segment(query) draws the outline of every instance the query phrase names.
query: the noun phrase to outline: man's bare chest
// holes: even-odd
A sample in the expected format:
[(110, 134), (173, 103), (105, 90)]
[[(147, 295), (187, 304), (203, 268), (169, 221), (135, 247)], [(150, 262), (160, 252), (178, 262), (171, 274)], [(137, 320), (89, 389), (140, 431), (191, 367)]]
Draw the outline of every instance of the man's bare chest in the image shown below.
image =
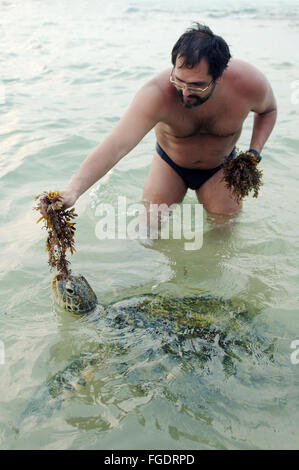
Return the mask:
[(229, 137), (235, 135), (240, 129), (250, 110), (246, 104), (238, 103), (232, 104), (224, 102), (207, 110), (199, 109), (194, 110), (182, 109), (182, 105), (173, 107), (172, 111), (169, 115), (167, 122), (170, 133), (179, 138), (206, 135), (218, 137)]

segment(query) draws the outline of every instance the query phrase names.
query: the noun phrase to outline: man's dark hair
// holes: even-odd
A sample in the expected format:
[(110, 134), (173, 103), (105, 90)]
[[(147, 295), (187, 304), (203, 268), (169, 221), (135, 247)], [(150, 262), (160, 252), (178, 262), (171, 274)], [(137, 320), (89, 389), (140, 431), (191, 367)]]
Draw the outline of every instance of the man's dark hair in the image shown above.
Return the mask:
[(227, 66), (231, 56), (229, 48), (227, 44), (222, 37), (215, 35), (208, 26), (203, 25), (195, 22), (194, 27), (188, 29), (178, 40), (174, 46), (172, 52), (172, 64), (175, 66), (178, 55), (182, 60), (180, 67), (186, 67), (191, 69), (195, 66), (204, 58), (207, 60), (209, 67), (209, 73), (215, 81), (219, 77)]

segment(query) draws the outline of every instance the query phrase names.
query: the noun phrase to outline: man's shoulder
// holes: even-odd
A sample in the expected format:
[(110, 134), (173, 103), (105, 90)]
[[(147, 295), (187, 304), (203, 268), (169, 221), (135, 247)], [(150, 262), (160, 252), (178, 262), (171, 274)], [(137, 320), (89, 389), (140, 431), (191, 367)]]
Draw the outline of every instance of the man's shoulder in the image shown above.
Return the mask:
[(164, 71), (148, 81), (138, 90), (133, 99), (130, 106), (130, 111), (138, 115), (149, 116), (154, 119), (163, 120), (167, 111), (168, 97), (167, 89), (169, 81), (169, 76), (167, 71)]
[(150, 90), (157, 93), (162, 92), (160, 93), (165, 93), (170, 86), (169, 78), (170, 76), (171, 69), (166, 69), (155, 76), (145, 84), (143, 88), (146, 89)]
[(247, 95), (255, 94), (259, 90), (264, 88), (267, 82), (266, 78), (262, 72), (255, 66), (245, 61), (238, 59), (231, 59), (227, 71), (227, 76), (230, 82), (239, 93)]
[(138, 96), (142, 99), (144, 99), (148, 102), (152, 102), (153, 106), (155, 103), (161, 106), (167, 102), (168, 95), (170, 90), (172, 91), (169, 81), (170, 69), (169, 70), (165, 70), (152, 78), (141, 87), (136, 96)]

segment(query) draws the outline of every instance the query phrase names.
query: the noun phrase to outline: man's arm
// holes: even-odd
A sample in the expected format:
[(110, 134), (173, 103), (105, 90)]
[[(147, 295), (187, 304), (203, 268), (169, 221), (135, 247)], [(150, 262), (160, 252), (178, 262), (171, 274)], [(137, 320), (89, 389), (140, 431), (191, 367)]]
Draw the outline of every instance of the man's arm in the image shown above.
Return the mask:
[(131, 151), (141, 140), (161, 119), (161, 111), (163, 107), (163, 95), (161, 90), (157, 84), (151, 81), (138, 91), (129, 108), (105, 140), (92, 151), (83, 162), (74, 176), (66, 190), (62, 192), (62, 201), (65, 208), (73, 205), (80, 196), (96, 182), (106, 174), (117, 162)]
[(252, 98), (252, 102), (251, 109), (254, 113), (254, 121), (250, 147), (250, 149), (257, 150), (260, 154), (275, 125), (277, 114), (277, 110), (276, 101), (270, 84), (264, 75), (255, 68), (255, 73), (246, 77), (250, 80), (249, 89), (250, 87), (250, 95)]

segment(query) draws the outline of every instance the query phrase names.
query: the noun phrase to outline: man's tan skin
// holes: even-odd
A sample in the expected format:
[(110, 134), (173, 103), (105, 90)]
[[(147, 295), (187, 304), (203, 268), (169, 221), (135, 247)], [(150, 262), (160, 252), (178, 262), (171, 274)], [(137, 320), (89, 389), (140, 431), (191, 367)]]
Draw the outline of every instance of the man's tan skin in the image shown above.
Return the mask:
[[(180, 100), (176, 89), (169, 80), (171, 69), (166, 70), (144, 85), (137, 93), (127, 111), (104, 141), (95, 148), (83, 162), (67, 188), (62, 194), (62, 201), (65, 208), (72, 206), (78, 198), (82, 194), (109, 171), (117, 162), (131, 151), (151, 129), (155, 129), (157, 140), (163, 149), (176, 164), (186, 168), (208, 169), (217, 167), (233, 149), (241, 134), (243, 122), (251, 111), (255, 113), (252, 137), (248, 148), (261, 151), (274, 126), (276, 118), (276, 102), (269, 82), (259, 70), (244, 61), (231, 59), (228, 66), (217, 80), (214, 91), (209, 99), (199, 106), (192, 109), (185, 108)], [(142, 200), (150, 202), (169, 205), (182, 201), (188, 188), (180, 177), (156, 152), (145, 184)], [(220, 169), (196, 191), (198, 199), (208, 212), (218, 214), (233, 214), (241, 208), (236, 203), (222, 180), (224, 171)], [(178, 55), (173, 72), (174, 79), (187, 86), (194, 86), (199, 83), (203, 88), (209, 84), (213, 78), (209, 73), (208, 63), (204, 58), (193, 68), (180, 68), (181, 59)], [(191, 92), (184, 88), (183, 95), (185, 102), (192, 104)], [(201, 95), (209, 94), (210, 89)]]

